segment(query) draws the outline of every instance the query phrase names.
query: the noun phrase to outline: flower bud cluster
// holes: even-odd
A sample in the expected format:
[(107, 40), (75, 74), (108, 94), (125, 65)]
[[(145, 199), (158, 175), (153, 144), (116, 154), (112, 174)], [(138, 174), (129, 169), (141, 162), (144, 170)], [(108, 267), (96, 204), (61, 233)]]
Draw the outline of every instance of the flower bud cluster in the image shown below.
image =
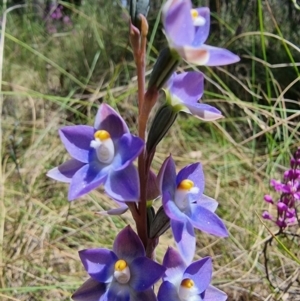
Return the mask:
[(296, 224), (298, 220), (297, 211), (297, 207), (300, 202), (300, 146), (292, 157), (290, 161), (290, 169), (284, 172), (283, 178), (282, 182), (272, 179), (270, 183), (276, 192), (280, 193), (280, 198), (275, 202), (271, 195), (264, 195), (264, 201), (276, 207), (277, 214), (278, 215), (274, 216), (266, 210), (262, 215), (263, 219), (264, 218), (272, 221), (282, 230), (288, 226)]
[(58, 5), (54, 3), (51, 3), (49, 7), (49, 12), (46, 18), (45, 17), (46, 28), (48, 32), (48, 33), (52, 34), (57, 33), (59, 29), (66, 30), (66, 29), (70, 29), (73, 25), (71, 20), (70, 17), (63, 12), (64, 8), (62, 5)]

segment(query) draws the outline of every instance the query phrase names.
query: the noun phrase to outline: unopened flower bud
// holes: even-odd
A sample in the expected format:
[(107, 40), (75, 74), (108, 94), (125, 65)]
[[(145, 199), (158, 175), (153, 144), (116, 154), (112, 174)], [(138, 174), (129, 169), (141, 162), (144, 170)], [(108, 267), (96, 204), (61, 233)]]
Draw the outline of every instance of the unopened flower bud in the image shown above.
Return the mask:
[(290, 163), (291, 168), (295, 168), (296, 166), (296, 159), (295, 158), (291, 158)]
[(295, 153), (294, 156), (295, 159), (300, 159), (300, 146)]
[(149, 89), (156, 87), (157, 90), (161, 89), (171, 76), (175, 70), (179, 62), (179, 58), (177, 54), (173, 52), (172, 52), (170, 48), (165, 48), (160, 52), (159, 56), (156, 61), (149, 79), (148, 88)]
[(297, 170), (294, 170), (294, 179), (298, 179), (300, 176), (300, 170), (299, 169), (295, 169)]
[(152, 223), (155, 216), (155, 211), (151, 204), (150, 203), (152, 202), (148, 201), (147, 202), (147, 230), (149, 234), (150, 230), (150, 227)]
[(140, 15), (147, 17), (148, 12), (150, 7), (150, 3), (149, 5), (150, 0), (131, 0), (130, 3), (130, 15), (132, 24), (140, 30), (141, 30), (141, 22)]
[(268, 211), (264, 211), (262, 215), (263, 218), (268, 220), (272, 220), (273, 219), (271, 215)]
[(178, 112), (174, 111), (173, 107), (167, 104), (161, 106), (157, 112), (152, 122), (149, 132), (148, 139), (146, 144), (146, 148), (149, 155), (152, 151), (153, 151), (165, 135), (176, 119), (178, 114)]
[(287, 206), (287, 205), (282, 202), (278, 202), (277, 207), (277, 209), (280, 214), (286, 211), (288, 207)]
[(264, 199), (267, 203), (269, 203), (273, 204), (274, 203), (272, 197), (270, 195), (266, 195), (265, 194)]
[(157, 238), (163, 234), (163, 233), (169, 229), (170, 225), (170, 218), (166, 215), (162, 206), (161, 206), (157, 212), (151, 225), (150, 230), (149, 237), (152, 238)]
[(150, 170), (149, 172), (147, 186), (146, 197), (147, 201), (152, 201), (159, 197), (160, 193), (160, 190), (158, 186), (157, 179), (156, 175)]
[(284, 175), (284, 179), (289, 179), (290, 177), (290, 170), (286, 170), (288, 171), (285, 171), (283, 177)]

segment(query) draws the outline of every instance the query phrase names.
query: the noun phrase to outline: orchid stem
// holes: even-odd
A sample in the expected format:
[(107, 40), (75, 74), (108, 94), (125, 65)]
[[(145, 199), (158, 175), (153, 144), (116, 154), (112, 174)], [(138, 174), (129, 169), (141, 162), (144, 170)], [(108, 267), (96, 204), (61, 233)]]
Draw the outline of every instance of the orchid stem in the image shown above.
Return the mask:
[[(138, 106), (139, 110), (138, 125), (138, 135), (144, 142), (146, 135), (146, 126), (150, 112), (158, 97), (158, 93), (156, 89), (151, 89), (145, 93), (145, 79), (146, 57), (146, 51), (148, 28), (148, 24), (147, 20), (143, 15), (139, 15), (141, 22), (140, 31), (140, 35), (138, 34), (138, 30), (131, 25), (132, 43), (137, 72), (138, 96)], [(143, 151), (138, 158), (138, 170), (140, 182), (140, 198), (138, 206), (138, 212), (139, 214), (135, 219), (138, 234), (146, 250), (147, 250), (148, 238), (147, 227), (148, 229), (147, 220), (147, 189), (149, 169), (146, 165), (145, 155), (145, 151)]]
[[(140, 39), (139, 47), (135, 47), (134, 55), (137, 71), (138, 95), (139, 118), (138, 119), (138, 134), (141, 139), (145, 142), (146, 123), (147, 125), (148, 113), (145, 117), (144, 105), (145, 85), (145, 65), (146, 49), (148, 28), (148, 24), (146, 19), (144, 16), (140, 15), (141, 20)], [(147, 247), (148, 236), (147, 229), (147, 213), (146, 194), (147, 176), (145, 171), (145, 167), (144, 152), (142, 152), (138, 159), (138, 168), (140, 183), (140, 200), (138, 210), (139, 208), (139, 215), (137, 219), (135, 219), (138, 234), (146, 250)]]

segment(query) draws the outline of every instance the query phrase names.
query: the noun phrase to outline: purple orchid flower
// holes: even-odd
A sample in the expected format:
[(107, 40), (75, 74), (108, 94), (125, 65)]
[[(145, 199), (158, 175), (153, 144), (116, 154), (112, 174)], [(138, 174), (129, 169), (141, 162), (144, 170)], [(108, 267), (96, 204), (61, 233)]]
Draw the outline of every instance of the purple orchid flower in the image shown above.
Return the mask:
[(106, 301), (110, 300), (121, 301), (153, 301), (157, 300), (152, 287), (156, 281), (160, 279), (165, 271), (164, 267), (145, 256), (145, 251), (142, 243), (136, 233), (132, 230), (130, 226), (126, 226), (117, 236), (114, 242), (113, 251), (106, 249), (91, 249), (80, 251), (79, 255), (84, 266), (91, 278), (89, 279), (73, 294), (72, 299), (76, 301)]
[(166, 214), (170, 219), (170, 223), (173, 234), (176, 243), (182, 256), (188, 263), (192, 261), (195, 251), (196, 241), (194, 231), (195, 228), (213, 235), (224, 237), (228, 236), (227, 229), (223, 222), (214, 212), (218, 205), (217, 201), (203, 194), (205, 182), (202, 167), (200, 163), (191, 164), (182, 169), (176, 177), (176, 171), (175, 164), (171, 156), (166, 159), (161, 168), (158, 177), (162, 193), (162, 203)]
[(201, 120), (210, 121), (216, 120), (223, 117), (220, 111), (210, 105), (204, 104), (199, 103), (198, 100), (202, 97), (204, 90), (204, 77), (202, 73), (198, 72), (184, 72), (179, 74), (174, 73), (169, 80), (166, 85), (167, 102), (177, 110), (175, 111), (183, 111), (193, 115)]
[(184, 301), (188, 300), (199, 301), (224, 301), (227, 299), (227, 295), (220, 290), (209, 284), (211, 282), (212, 274), (212, 261), (210, 257), (206, 257), (202, 259), (192, 263), (187, 267), (185, 263), (177, 251), (171, 248), (169, 248), (166, 253), (162, 264), (166, 267), (166, 271), (163, 277), (163, 282), (160, 287), (158, 293), (158, 301)]
[(132, 162), (139, 154), (142, 150), (144, 145), (143, 141), (139, 138), (130, 134), (127, 126), (123, 119), (108, 105), (102, 104), (99, 108), (95, 120), (94, 127), (84, 125), (70, 126), (66, 126), (59, 130), (60, 137), (72, 159), (49, 171), (47, 175), (52, 178), (59, 181), (70, 183), (68, 199), (73, 200), (87, 193), (103, 184), (106, 192), (109, 196), (118, 201), (137, 201), (139, 197), (139, 184), (138, 173)]
[(240, 60), (238, 56), (225, 49), (206, 45), (204, 43), (208, 37), (210, 25), (210, 10), (206, 7), (192, 9), (192, 4), (190, 0), (168, 0), (164, 6), (162, 13), (165, 32), (167, 38), (170, 46), (178, 55), (188, 62), (199, 65), (214, 66), (218, 66), (225, 65), (237, 62)]

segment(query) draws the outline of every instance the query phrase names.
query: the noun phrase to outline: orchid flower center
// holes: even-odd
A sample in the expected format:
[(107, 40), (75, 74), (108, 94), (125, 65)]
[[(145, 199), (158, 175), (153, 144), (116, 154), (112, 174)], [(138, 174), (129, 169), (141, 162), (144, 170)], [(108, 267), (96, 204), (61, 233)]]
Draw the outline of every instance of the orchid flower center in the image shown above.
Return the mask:
[(115, 263), (114, 270), (114, 276), (117, 281), (121, 284), (126, 284), (130, 279), (130, 270), (128, 266), (126, 261), (122, 259), (120, 259)]
[(190, 204), (189, 199), (189, 194), (197, 194), (200, 188), (194, 187), (194, 182), (188, 179), (183, 179), (185, 180), (181, 181), (177, 187), (175, 194), (175, 200), (174, 200), (178, 208), (182, 211), (183, 211), (188, 208)]
[(192, 9), (191, 12), (192, 19), (193, 21), (193, 25), (196, 26), (201, 26), (205, 25), (206, 21), (203, 17), (199, 15), (198, 11), (196, 9)]
[(194, 286), (194, 284), (193, 280), (192, 280), (188, 278), (184, 279), (183, 279), (181, 283), (181, 287), (182, 286), (185, 288), (190, 288)]
[(191, 299), (191, 297), (197, 293), (197, 290), (195, 286), (194, 287), (194, 282), (192, 279), (186, 278), (187, 279), (183, 279), (180, 285), (178, 293), (179, 297), (181, 301), (187, 301)]
[(111, 163), (114, 157), (115, 153), (115, 149), (114, 144), (108, 132), (104, 130), (99, 130), (94, 133), (94, 140), (91, 141), (90, 146), (95, 149), (97, 156), (98, 160), (102, 163), (109, 164)]

